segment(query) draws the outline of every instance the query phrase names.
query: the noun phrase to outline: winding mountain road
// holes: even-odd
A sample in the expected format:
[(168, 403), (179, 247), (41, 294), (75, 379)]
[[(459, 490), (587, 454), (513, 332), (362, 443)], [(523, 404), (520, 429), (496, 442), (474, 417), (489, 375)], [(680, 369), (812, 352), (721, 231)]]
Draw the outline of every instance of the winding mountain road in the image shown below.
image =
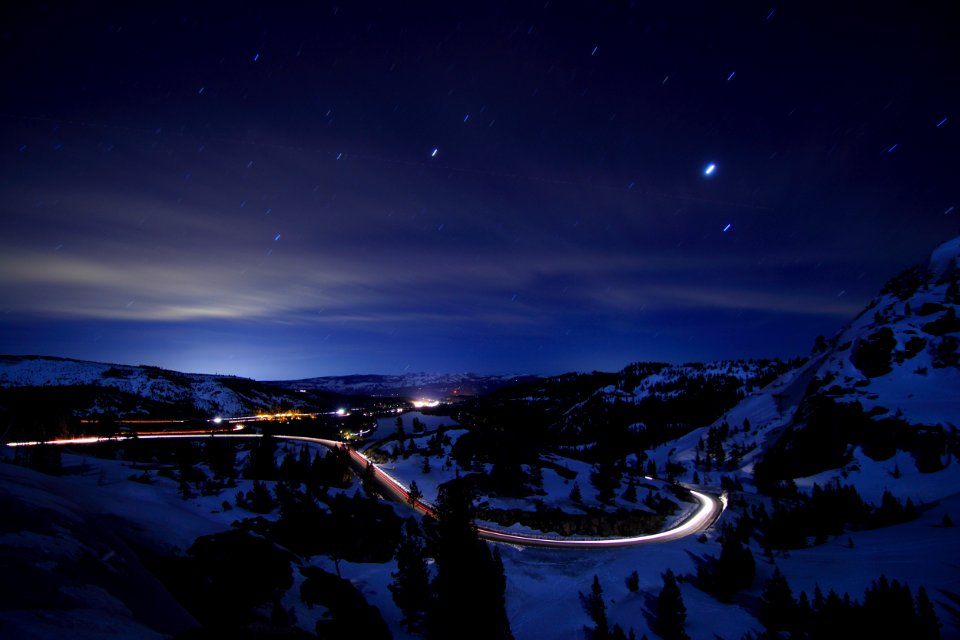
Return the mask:
[[(478, 537), (489, 541), (528, 547), (580, 549), (620, 547), (665, 542), (682, 538), (706, 530), (719, 518), (726, 505), (723, 499), (698, 491), (686, 489), (700, 505), (696, 510), (670, 528), (660, 532), (629, 537), (589, 539), (577, 538), (542, 537), (529, 532), (511, 532), (477, 526)], [(373, 469), (374, 478), (385, 495), (412, 506), (417, 511), (431, 517), (437, 517), (431, 504), (418, 500), (411, 504), (407, 486), (381, 469), (360, 452), (348, 448), (354, 468), (358, 475), (369, 467)], [(222, 430), (137, 434), (137, 439), (191, 439), (224, 438), (248, 439), (261, 438), (263, 434), (237, 433)], [(33, 446), (45, 444), (58, 445), (76, 445), (128, 441), (131, 436), (110, 436), (63, 439), (40, 442), (11, 442), (6, 444), (12, 447)], [(274, 435), (277, 440), (308, 443), (334, 449), (346, 446), (341, 442), (327, 439), (292, 435)]]

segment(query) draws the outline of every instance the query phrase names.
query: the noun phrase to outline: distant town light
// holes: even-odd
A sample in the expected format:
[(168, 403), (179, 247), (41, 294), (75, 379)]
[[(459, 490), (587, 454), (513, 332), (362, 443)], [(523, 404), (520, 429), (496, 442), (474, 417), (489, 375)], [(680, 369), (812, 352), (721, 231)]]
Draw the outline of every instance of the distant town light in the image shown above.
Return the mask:
[(416, 408), (430, 408), (439, 406), (440, 402), (436, 400), (426, 399), (421, 399), (412, 401), (413, 406)]

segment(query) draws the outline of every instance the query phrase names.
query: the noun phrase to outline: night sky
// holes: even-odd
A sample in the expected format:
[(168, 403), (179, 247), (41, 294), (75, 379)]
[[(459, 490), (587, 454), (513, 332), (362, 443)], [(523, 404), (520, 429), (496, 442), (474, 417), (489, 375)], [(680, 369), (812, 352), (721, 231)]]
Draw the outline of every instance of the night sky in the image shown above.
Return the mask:
[(279, 9), (271, 2), (249, 10), (236, 3), (8, 3), (0, 11), (2, 94), (0, 124), (0, 353), (53, 355), (267, 379), (412, 371), (549, 374), (575, 370), (615, 370), (637, 360), (681, 361), (805, 355), (818, 334), (833, 335), (894, 275), (958, 232), (959, 24), (945, 8), (891, 3), (783, 3), (561, 2), (349, 2)]

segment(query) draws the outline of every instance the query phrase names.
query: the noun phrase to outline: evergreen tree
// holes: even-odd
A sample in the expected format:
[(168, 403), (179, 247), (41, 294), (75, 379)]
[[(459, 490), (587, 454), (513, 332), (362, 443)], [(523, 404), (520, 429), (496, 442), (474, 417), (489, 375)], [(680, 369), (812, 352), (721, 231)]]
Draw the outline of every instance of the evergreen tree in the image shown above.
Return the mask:
[(822, 590), (817, 582), (814, 588), (814, 594), (812, 606), (812, 610), (816, 613), (819, 613), (824, 608), (825, 604), (825, 599), (823, 595)]
[(626, 579), (626, 585), (629, 591), (634, 593), (638, 592), (639, 588), (639, 578), (638, 573), (635, 569)]
[(717, 563), (717, 588), (720, 593), (731, 595), (736, 591), (748, 588), (752, 585), (756, 571), (756, 563), (749, 546), (742, 545), (733, 531), (728, 530), (722, 542), (721, 553)]
[(269, 435), (265, 435), (255, 441), (250, 451), (244, 475), (247, 479), (262, 480), (277, 480), (276, 451), (276, 439)]
[(378, 494), (375, 478), (375, 470), (372, 462), (368, 461), (361, 475), (361, 485), (367, 496), (374, 497)]
[(772, 576), (764, 584), (761, 599), (761, 621), (768, 630), (775, 631), (791, 630), (795, 625), (797, 613), (797, 604), (793, 596), (787, 580), (777, 567)]
[(310, 451), (309, 447), (305, 444), (303, 444), (299, 452), (297, 462), (297, 474), (299, 483), (308, 483), (311, 464)]
[(235, 478), (237, 474), (236, 469), (236, 448), (233, 442), (219, 438), (210, 437), (206, 441), (203, 448), (203, 458), (216, 478)]
[(410, 483), (407, 498), (407, 502), (411, 507), (415, 506), (418, 501), (422, 500), (423, 495), (417, 484), (415, 480)]
[(283, 481), (295, 485), (300, 483), (299, 472), (296, 458), (293, 453), (287, 452), (283, 458), (279, 470), (279, 478)]
[(941, 624), (924, 587), (920, 586), (917, 593), (916, 600), (916, 608), (918, 619), (915, 638), (918, 640), (937, 640), (940, 636), (940, 630)]
[(663, 586), (656, 602), (654, 626), (654, 631), (666, 640), (685, 640), (689, 638), (684, 628), (686, 619), (686, 608), (683, 602), (681, 593), (672, 570), (668, 569), (663, 575)]
[(579, 596), (584, 609), (595, 625), (591, 637), (594, 640), (606, 640), (609, 634), (609, 630), (602, 588), (597, 575), (594, 575), (592, 584), (590, 594), (586, 595), (580, 592)]
[(813, 616), (813, 610), (806, 592), (801, 592), (798, 601), (796, 616), (796, 628), (803, 630), (807, 630), (811, 627)]
[(428, 568), (424, 550), (424, 543), (420, 529), (415, 519), (411, 518), (406, 521), (402, 540), (396, 551), (397, 571), (390, 574), (395, 579), (389, 586), (394, 601), (403, 614), (401, 622), (413, 633), (421, 630), (428, 609), (430, 597)]
[(608, 503), (613, 500), (615, 492), (620, 487), (620, 473), (613, 464), (608, 464), (602, 463), (595, 466), (591, 474), (590, 479), (594, 487), (598, 489), (597, 499), (603, 502)]
[(270, 491), (263, 482), (255, 480), (253, 484), (252, 490), (248, 492), (246, 498), (249, 510), (255, 513), (265, 514), (271, 512), (276, 506)]
[[(473, 521), (473, 495), (465, 480), (459, 477), (442, 485), (439, 490), (435, 507), (437, 519), (433, 527), (431, 544), (437, 573), (431, 585), (432, 599), (425, 626), (426, 636), (431, 640), (436, 640), (460, 637), (472, 637), (492, 640), (513, 639), (506, 614), (504, 593), (506, 581), (498, 551), (491, 553), (486, 543), (479, 539)], [(465, 629), (470, 631), (469, 636), (464, 634)]]
[(755, 560), (749, 546), (742, 545), (733, 527), (725, 527), (721, 543), (721, 553), (718, 559), (699, 565), (697, 573), (697, 582), (699, 587), (711, 593), (722, 600), (729, 600), (739, 590), (749, 588), (755, 576), (756, 566)]
[(569, 495), (570, 500), (574, 502), (578, 503), (582, 502), (582, 496), (580, 488), (578, 482), (575, 481), (572, 489)]

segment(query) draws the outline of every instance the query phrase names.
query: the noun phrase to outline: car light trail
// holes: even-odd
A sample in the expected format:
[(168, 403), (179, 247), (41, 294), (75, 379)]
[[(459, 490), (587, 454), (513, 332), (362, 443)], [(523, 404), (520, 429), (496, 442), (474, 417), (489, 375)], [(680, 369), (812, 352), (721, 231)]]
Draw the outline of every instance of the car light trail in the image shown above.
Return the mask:
[[(552, 538), (526, 533), (516, 533), (476, 526), (479, 537), (488, 541), (530, 547), (563, 548), (611, 548), (671, 541), (704, 531), (715, 522), (726, 508), (727, 502), (725, 493), (718, 498), (692, 489), (686, 489), (700, 505), (696, 511), (671, 528), (657, 533), (617, 538), (586, 539)], [(343, 447), (348, 449), (356, 473), (360, 476), (368, 467), (373, 469), (374, 478), (387, 495), (409, 505), (417, 511), (433, 518), (437, 517), (432, 505), (421, 500), (411, 503), (408, 488), (399, 480), (387, 473), (359, 451), (347, 448), (344, 442), (305, 436), (273, 435), (278, 440), (309, 443), (335, 449)], [(243, 439), (262, 438), (264, 434), (239, 433), (223, 430), (152, 432), (142, 434), (57, 439), (46, 441), (8, 442), (6, 446), (19, 447), (50, 445), (77, 445), (142, 440), (169, 439), (231, 438)]]

